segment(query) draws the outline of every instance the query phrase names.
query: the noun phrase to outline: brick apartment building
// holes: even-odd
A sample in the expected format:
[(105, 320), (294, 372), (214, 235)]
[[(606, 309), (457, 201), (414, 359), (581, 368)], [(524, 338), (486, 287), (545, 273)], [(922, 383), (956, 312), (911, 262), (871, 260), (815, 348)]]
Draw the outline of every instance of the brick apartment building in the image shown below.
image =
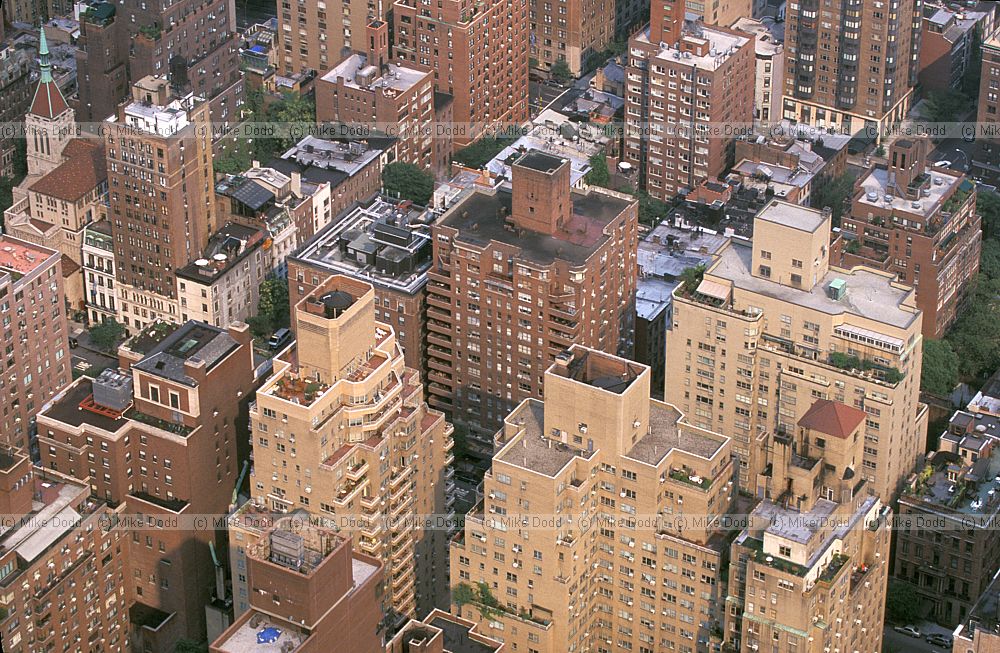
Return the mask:
[(110, 530), (106, 527), (118, 513), (92, 495), (86, 484), (58, 472), (32, 466), (26, 454), (5, 447), (0, 453), (0, 510), (6, 515), (24, 516), (32, 520), (4, 531), (0, 541), (3, 548), (0, 558), (0, 646), (6, 651), (44, 650), (66, 645), (80, 651), (122, 653), (129, 651), (128, 612), (125, 589), (128, 580), (125, 556), (128, 537), (124, 530)]
[[(929, 608), (928, 616), (943, 625), (954, 627), (967, 618), (974, 604), (991, 582), (1000, 562), (1000, 538), (990, 525), (1000, 512), (996, 478), (1000, 473), (1000, 424), (995, 416), (958, 411), (950, 419), (947, 430), (939, 436), (938, 450), (931, 455), (925, 468), (917, 470), (910, 478), (899, 500), (899, 514), (904, 524), (913, 522), (911, 527), (897, 530), (893, 576), (910, 584)], [(933, 521), (942, 524), (940, 528), (921, 527)]]
[(464, 433), (470, 454), (488, 459), (493, 453), (492, 438), (507, 414), (525, 398), (542, 398), (543, 374), (557, 353), (575, 343), (611, 352), (630, 352), (637, 270), (637, 203), (630, 197), (598, 189), (581, 192), (570, 188), (570, 162), (539, 151), (530, 151), (512, 164), (512, 189), (473, 190), (453, 204), (432, 227), (434, 253), (427, 286), (427, 355), (429, 404), (447, 412)]
[(452, 153), (450, 132), (438, 132), (435, 123), (448, 124), (452, 108), (450, 98), (434, 91), (433, 70), (412, 64), (391, 62), (389, 51), (388, 22), (374, 21), (367, 26), (367, 48), (349, 55), (316, 80), (316, 121), (367, 126), (381, 131), (394, 130), (401, 135), (391, 147), (391, 160), (411, 163), (432, 171), (436, 176), (445, 177)]
[(366, 27), (371, 21), (386, 21), (391, 4), (364, 0), (347, 0), (330, 7), (323, 0), (282, 0), (278, 5), (275, 49), (277, 57), (276, 68), (281, 75), (290, 76), (305, 71), (326, 72), (344, 58), (344, 52), (364, 52), (368, 49)]
[[(28, 110), (32, 102), (29, 59), (25, 53), (6, 42), (0, 36), (0, 91), (5, 99), (0, 108), (0, 122), (9, 123), (19, 122)], [(12, 176), (16, 142), (13, 138), (5, 137), (0, 140), (0, 176)]]
[[(650, 375), (648, 367), (575, 344), (545, 372), (545, 399), (527, 398), (507, 417), (497, 439), (498, 450), (485, 477), (482, 500), (466, 517), (465, 528), (451, 540), (452, 599), (459, 616), (477, 622), (482, 634), (501, 639), (517, 650), (559, 653), (594, 650), (679, 651), (697, 641), (718, 647), (725, 607), (721, 576), (727, 538), (714, 519), (728, 514), (736, 493), (730, 438), (692, 426), (674, 406), (650, 399)], [(674, 514), (698, 515), (705, 522), (686, 524)], [(521, 526), (520, 516), (540, 523)], [(481, 607), (492, 603), (498, 607), (484, 614)]]
[(448, 514), (452, 509), (451, 428), (442, 413), (427, 408), (417, 372), (406, 367), (393, 326), (377, 319), (375, 308), (375, 292), (370, 284), (344, 276), (332, 276), (296, 304), (293, 321), (296, 343), (275, 359), (272, 374), (258, 390), (251, 411), (254, 468), (250, 478), (252, 498), (230, 517), (230, 556), (234, 573), (234, 601), (237, 615), (250, 607), (252, 590), (242, 575), (248, 564), (247, 553), (262, 536), (260, 516), (301, 513), (329, 519), (343, 527), (357, 549), (382, 561), (386, 569), (379, 602), (401, 615), (423, 614), (447, 603), (446, 529), (415, 527), (405, 517)]
[[(39, 417), (41, 464), (88, 483), (93, 495), (151, 519), (227, 513), (239, 471), (240, 427), (254, 380), (250, 333), (246, 324), (224, 330), (203, 323), (189, 322), (181, 326), (156, 323), (118, 349), (120, 371), (106, 370), (97, 380), (81, 377), (48, 404)], [(214, 568), (210, 547), (217, 535), (212, 530), (153, 529), (149, 532), (133, 531), (129, 536), (127, 593), (131, 613), (133, 646), (170, 651), (178, 638), (205, 639), (206, 626), (205, 607), (214, 588)]]
[(901, 121), (910, 107), (918, 74), (922, 15), (919, 3), (902, 3), (897, 7), (861, 0), (850, 0), (834, 7), (815, 0), (789, 4), (786, 16), (786, 64), (781, 118), (818, 126), (836, 126), (844, 133), (854, 133), (871, 124), (881, 127), (886, 121)]
[(1000, 571), (991, 583), (979, 598), (955, 632), (955, 639), (952, 649), (963, 653), (992, 653), (1000, 649)]
[(692, 190), (705, 178), (719, 178), (732, 161), (729, 151), (734, 138), (713, 131), (723, 124), (752, 125), (754, 118), (755, 47), (753, 38), (748, 34), (721, 27), (707, 27), (699, 22), (687, 22), (682, 1), (669, 0), (665, 2), (653, 2), (649, 27), (630, 38), (626, 78), (625, 133), (623, 160), (639, 169), (639, 185), (655, 198), (669, 200), (685, 189)]
[(35, 451), (35, 416), (47, 401), (63, 389), (71, 380), (70, 354), (60, 255), (57, 251), (0, 235), (0, 319), (3, 325), (0, 334), (5, 354), (0, 362), (0, 431), (4, 444), (26, 451)]
[(971, 60), (975, 41), (987, 36), (993, 24), (993, 7), (989, 6), (988, 11), (966, 10), (958, 12), (942, 4), (927, 2), (923, 7), (919, 61), (920, 66), (918, 79), (924, 93), (953, 89), (959, 90)]
[[(985, 37), (982, 46), (982, 58), (980, 84), (976, 120), (980, 123), (985, 123), (981, 129), (995, 128), (1000, 135), (996, 123), (1000, 123), (1000, 30)], [(992, 180), (1000, 179), (1000, 137), (980, 137), (976, 138), (978, 144), (972, 163), (974, 173), (985, 176)]]
[(170, 77), (184, 95), (192, 94), (209, 100), (211, 121), (215, 123), (238, 122), (244, 92), (238, 52), (239, 41), (236, 31), (235, 5), (227, 2), (216, 4), (202, 0), (180, 0), (170, 3), (126, 3), (96, 2), (81, 12), (79, 41), (76, 56), (79, 89), (78, 114), (82, 121), (100, 121), (116, 113), (117, 105), (129, 97), (129, 85), (147, 76)]
[(928, 407), (918, 401), (922, 346), (921, 317), (912, 288), (896, 281), (893, 274), (860, 266), (849, 270), (830, 265), (831, 216), (827, 213), (774, 200), (755, 217), (752, 243), (736, 237), (723, 247), (697, 287), (674, 290), (673, 327), (667, 334), (667, 368), (674, 371), (665, 386), (665, 399), (689, 415), (693, 424), (732, 434), (739, 463), (741, 488), (758, 497), (765, 491), (766, 452), (776, 436), (791, 432), (818, 397), (866, 411), (863, 454), (852, 468), (859, 480), (866, 480), (873, 492), (887, 502), (893, 498), (923, 452)]
[(735, 143), (735, 163), (731, 176), (736, 175), (748, 186), (757, 183), (765, 186), (775, 198), (809, 207), (813, 188), (832, 181), (841, 175), (846, 170), (848, 137), (828, 135), (814, 140), (776, 139), (760, 142), (741, 140)]
[(880, 651), (889, 565), (892, 510), (869, 492), (868, 483), (855, 477), (857, 462), (863, 455), (866, 412), (834, 401), (818, 398), (791, 429), (774, 438), (770, 458), (771, 470), (763, 500), (749, 515), (750, 526), (737, 535), (730, 548), (725, 638), (729, 651), (773, 650), (819, 652), (826, 648), (856, 651)]
[(442, 0), (441, 6), (431, 9), (413, 0), (398, 0), (392, 5), (394, 57), (434, 70), (435, 90), (453, 97), (453, 117), (457, 131), (452, 134), (455, 145), (465, 145), (480, 137), (483, 127), (495, 124), (521, 125), (529, 119), (528, 97), (523, 90), (528, 89), (529, 41), (528, 0), (506, 0), (490, 3), (478, 3), (473, 0)]
[(210, 653), (244, 653), (248, 651), (286, 651), (298, 653), (325, 653), (336, 650), (364, 653), (381, 653), (383, 649), (380, 628), (383, 616), (379, 593), (385, 571), (381, 560), (352, 550), (351, 539), (345, 539), (332, 530), (284, 521), (280, 521), (247, 550), (245, 575), (250, 589), (250, 608), (210, 644)]
[(406, 201), (400, 202), (379, 196), (366, 205), (359, 205), (339, 216), (288, 258), (289, 300), (293, 308), (332, 274), (341, 274), (372, 284), (375, 290), (375, 308), (377, 319), (393, 326), (403, 351), (406, 366), (423, 374), (427, 346), (425, 290), (433, 250), (430, 224), (435, 218), (433, 213)]
[(896, 274), (899, 282), (915, 287), (917, 306), (923, 315), (923, 335), (928, 338), (941, 338), (955, 319), (960, 305), (978, 272), (982, 240), (981, 219), (976, 210), (976, 185), (962, 174), (929, 166), (925, 156), (930, 144), (926, 139), (898, 139), (890, 145), (887, 166), (877, 165), (859, 180), (849, 216), (842, 218), (841, 231), (843, 238), (834, 246), (833, 259), (844, 269), (860, 265)]
[(107, 150), (110, 211), (109, 216), (115, 248), (115, 263), (118, 285), (118, 321), (133, 335), (158, 319), (178, 323), (181, 315), (177, 300), (175, 270), (186, 265), (202, 251), (215, 227), (211, 138), (206, 128), (209, 118), (208, 103), (194, 95), (178, 95), (164, 78), (145, 77), (133, 86), (131, 100), (119, 106), (117, 115), (106, 122), (111, 142)]

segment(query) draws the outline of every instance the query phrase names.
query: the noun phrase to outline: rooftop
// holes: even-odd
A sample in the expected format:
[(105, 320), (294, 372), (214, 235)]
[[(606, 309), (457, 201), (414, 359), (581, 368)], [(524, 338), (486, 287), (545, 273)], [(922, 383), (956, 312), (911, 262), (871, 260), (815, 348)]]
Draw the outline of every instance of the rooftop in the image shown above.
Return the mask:
[(792, 228), (810, 233), (814, 233), (825, 225), (829, 228), (830, 224), (830, 217), (825, 217), (822, 211), (787, 202), (774, 201), (767, 206), (756, 216), (759, 220)]
[(220, 277), (236, 265), (264, 242), (266, 235), (264, 231), (235, 223), (229, 222), (211, 236), (201, 257), (176, 270), (177, 275), (200, 283), (209, 282)]
[(459, 230), (456, 240), (485, 247), (492, 240), (520, 248), (522, 257), (543, 264), (550, 264), (557, 260), (564, 260), (574, 264), (583, 264), (609, 238), (605, 233), (612, 221), (620, 217), (632, 202), (609, 193), (592, 190), (585, 192), (572, 191), (572, 217), (558, 237), (538, 233), (520, 234), (507, 227), (505, 217), (511, 214), (512, 196), (510, 189), (474, 189), (465, 193), (442, 217), (439, 224)]
[[(721, 67), (730, 56), (738, 49), (750, 41), (748, 37), (704, 26), (699, 21), (686, 21), (682, 41), (687, 41), (691, 43), (699, 43), (703, 42), (707, 44), (706, 54), (700, 56), (692, 52), (681, 52), (675, 44), (668, 44), (662, 43), (656, 58), (666, 60), (683, 60), (686, 66), (695, 66), (699, 69), (712, 71)], [(649, 42), (649, 25), (635, 37), (640, 41)]]
[(291, 172), (301, 172), (303, 179), (316, 182), (328, 182), (335, 186), (364, 169), (381, 156), (383, 150), (361, 140), (341, 141), (324, 140), (310, 135), (304, 138), (285, 152), (279, 159), (272, 162), (267, 166), (289, 176)]
[(926, 182), (923, 186), (918, 200), (907, 199), (903, 194), (906, 190), (897, 187), (894, 183), (890, 184), (889, 170), (884, 167), (875, 167), (860, 182), (861, 193), (856, 200), (863, 205), (879, 207), (896, 213), (907, 214), (928, 218), (939, 208), (946, 197), (963, 179), (962, 175), (957, 176), (948, 171), (930, 167), (925, 170)]
[(650, 421), (648, 433), (637, 441), (627, 455), (630, 458), (655, 466), (671, 451), (678, 450), (707, 459), (713, 458), (726, 443), (727, 438), (720, 436), (713, 436), (701, 430), (679, 422), (681, 415), (672, 405), (657, 401), (650, 400)]
[(497, 453), (494, 459), (528, 469), (544, 476), (553, 477), (576, 457), (584, 452), (573, 449), (562, 443), (544, 437), (544, 403), (534, 399), (528, 399), (518, 407), (506, 418), (506, 422), (518, 424), (522, 431)]
[(221, 639), (214, 642), (213, 646), (225, 653), (292, 653), (300, 647), (309, 634), (300, 631), (296, 626), (287, 624), (255, 609), (251, 609), (245, 621), (223, 641)]
[(381, 72), (375, 65), (368, 65), (366, 54), (353, 53), (320, 78), (328, 82), (336, 83), (338, 78), (343, 78), (345, 86), (356, 89), (370, 89), (374, 91), (390, 92), (392, 91), (405, 92), (423, 80), (430, 78), (430, 73), (426, 71), (421, 71), (394, 63), (387, 64)]
[(430, 212), (409, 202), (398, 202), (384, 198), (375, 198), (367, 206), (357, 205), (339, 216), (322, 229), (292, 255), (294, 259), (336, 274), (343, 274), (362, 279), (380, 287), (403, 291), (413, 294), (426, 284), (426, 273), (430, 266), (432, 245), (429, 224), (434, 218)]
[(19, 557), (28, 563), (34, 562), (75, 527), (82, 517), (81, 513), (90, 513), (101, 503), (95, 499), (89, 499), (87, 486), (66, 477), (49, 474), (34, 467), (34, 498), (32, 502), (31, 513), (34, 518), (25, 525), (17, 524), (0, 529), (0, 545), (5, 550), (16, 550)]
[(70, 202), (76, 202), (107, 181), (107, 170), (103, 145), (99, 141), (79, 138), (69, 141), (63, 151), (64, 162), (40, 178), (30, 187), (30, 191)]
[(185, 361), (204, 362), (206, 370), (210, 370), (220, 361), (240, 346), (226, 331), (204, 323), (189, 321), (178, 328), (151, 349), (141, 361), (133, 365), (136, 369), (179, 382), (192, 387), (196, 386), (196, 381), (186, 374)]
[(653, 229), (640, 241), (638, 249), (638, 265), (640, 273), (637, 283), (636, 312), (640, 318), (652, 320), (672, 302), (672, 293), (679, 283), (678, 279), (685, 269), (710, 264), (713, 255), (727, 242), (728, 238), (714, 231), (698, 227), (672, 226), (669, 219), (663, 221)]
[(16, 280), (46, 265), (53, 257), (58, 255), (55, 251), (4, 235), (0, 235), (0, 271), (10, 272)]
[[(855, 268), (850, 271), (832, 268), (825, 277), (810, 290), (803, 290), (782, 285), (776, 282), (751, 275), (752, 246), (749, 241), (734, 238), (729, 246), (723, 249), (719, 258), (708, 274), (732, 282), (738, 289), (788, 302), (831, 315), (849, 314), (867, 318), (893, 327), (908, 328), (920, 314), (916, 309), (903, 305), (913, 294), (913, 289), (893, 284), (892, 277), (866, 268)], [(846, 281), (846, 291), (841, 299), (832, 299), (827, 292), (828, 285), (835, 280)]]
[(556, 361), (549, 371), (553, 374), (612, 393), (621, 394), (648, 368), (640, 364), (595, 350), (576, 347), (557, 356)]
[(470, 638), (470, 627), (443, 616), (438, 616), (430, 621), (430, 625), (441, 630), (444, 637), (444, 653), (494, 653), (500, 646), (500, 642), (490, 645)]
[(129, 420), (121, 417), (116, 418), (80, 407), (82, 403), (93, 394), (92, 381), (86, 377), (81, 377), (54, 398), (39, 414), (45, 417), (76, 428), (85, 424), (110, 433), (114, 433), (127, 424)]
[(867, 414), (862, 410), (838, 402), (822, 399), (815, 401), (798, 422), (798, 426), (844, 439), (851, 435), (860, 424), (866, 420)]

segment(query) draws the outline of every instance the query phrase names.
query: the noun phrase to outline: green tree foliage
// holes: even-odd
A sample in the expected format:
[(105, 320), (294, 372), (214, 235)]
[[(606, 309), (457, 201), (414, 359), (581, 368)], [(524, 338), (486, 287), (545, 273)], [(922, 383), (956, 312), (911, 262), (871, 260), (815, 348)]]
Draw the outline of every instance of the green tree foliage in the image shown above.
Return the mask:
[(234, 135), (223, 141), (221, 151), (213, 160), (213, 169), (218, 174), (237, 174), (250, 168), (254, 160), (266, 162), (278, 156), (296, 143), (297, 139), (285, 135), (287, 124), (311, 125), (315, 123), (315, 107), (312, 100), (290, 93), (286, 94), (278, 101), (265, 104), (263, 95), (259, 90), (249, 93), (245, 108), (244, 124), (259, 123), (276, 123), (275, 127), (278, 131), (274, 137), (261, 136), (251, 137), (239, 131)]
[(979, 192), (977, 195), (977, 203), (976, 207), (977, 211), (982, 217), (982, 227), (984, 239), (1000, 239), (1000, 194), (993, 192)]
[(948, 89), (931, 92), (925, 104), (927, 118), (933, 122), (943, 122), (954, 121), (967, 112), (970, 107), (970, 99), (959, 91)]
[(980, 265), (980, 272), (988, 278), (993, 279), (1000, 278), (1000, 239), (994, 238), (989, 238), (982, 241), (982, 251)]
[(505, 148), (513, 143), (515, 139), (507, 137), (484, 137), (455, 153), (452, 160), (461, 165), (475, 169), (481, 168), (496, 156)]
[(855, 176), (851, 171), (846, 171), (833, 179), (821, 179), (818, 183), (814, 184), (810, 199), (812, 208), (821, 209), (828, 206), (832, 209), (833, 226), (839, 226), (841, 217), (848, 208), (855, 181)]
[(706, 268), (703, 264), (698, 266), (686, 268), (680, 275), (680, 280), (683, 285), (684, 292), (691, 294), (699, 287), (703, 279)]
[(948, 341), (942, 340), (925, 339), (923, 346), (922, 372), (921, 377), (921, 390), (943, 397), (948, 395), (958, 382), (959, 366), (959, 358)]
[(585, 180), (587, 184), (604, 187), (608, 187), (610, 180), (610, 175), (605, 155), (601, 152), (593, 154), (589, 159), (589, 163), (591, 168), (585, 176)]
[(91, 344), (104, 351), (112, 351), (119, 341), (125, 334), (125, 328), (114, 319), (112, 318), (104, 322), (94, 326), (89, 329), (89, 335)]
[(289, 300), (287, 280), (279, 278), (272, 278), (264, 281), (261, 285), (257, 314), (248, 319), (248, 323), (254, 336), (262, 339), (267, 337), (275, 331), (281, 328), (287, 328), (290, 322), (289, 309)]
[(963, 303), (965, 307), (946, 337), (959, 359), (959, 371), (962, 378), (972, 382), (981, 380), (1000, 367), (1000, 329), (996, 328), (1000, 321), (1000, 279), (991, 279), (981, 273), (977, 279), (973, 289)]
[(560, 83), (564, 83), (572, 78), (572, 73), (567, 62), (563, 59), (559, 59), (551, 66), (550, 73), (554, 80)]
[(384, 192), (390, 196), (410, 200), (420, 205), (425, 206), (429, 203), (433, 194), (434, 184), (434, 177), (430, 172), (410, 163), (395, 162), (388, 165), (383, 169), (382, 176)]
[(921, 599), (913, 586), (907, 582), (894, 579), (890, 579), (886, 597), (886, 614), (887, 620), (898, 623), (912, 623), (920, 618)]
[(209, 649), (207, 643), (193, 641), (185, 639), (179, 639), (174, 649), (175, 653), (208, 653)]

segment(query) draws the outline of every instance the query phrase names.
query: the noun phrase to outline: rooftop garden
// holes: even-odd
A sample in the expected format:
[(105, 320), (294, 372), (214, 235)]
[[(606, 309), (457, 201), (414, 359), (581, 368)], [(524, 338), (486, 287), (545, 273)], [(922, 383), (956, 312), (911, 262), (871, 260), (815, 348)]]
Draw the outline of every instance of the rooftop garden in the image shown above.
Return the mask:
[(898, 368), (890, 366), (883, 366), (868, 360), (863, 360), (859, 357), (839, 352), (830, 352), (828, 360), (829, 364), (840, 369), (849, 370), (855, 370), (865, 372), (872, 372), (887, 383), (894, 384), (899, 382), (903, 379), (903, 375)]
[(773, 556), (764, 552), (763, 547), (763, 541), (753, 538), (748, 537), (742, 543), (744, 547), (750, 549), (753, 553), (753, 558), (755, 562), (765, 565), (783, 572), (802, 577), (809, 571), (805, 566)]
[(501, 604), (499, 600), (493, 595), (487, 583), (483, 582), (478, 582), (473, 585), (461, 582), (452, 588), (452, 602), (460, 608), (466, 604), (474, 604), (479, 610), (483, 618), (487, 619), (501, 616), (505, 614), (516, 616), (525, 621), (529, 621), (544, 626), (548, 626), (550, 622), (533, 616), (531, 612), (522, 608), (516, 611), (507, 606)]
[(288, 376), (280, 378), (276, 383), (274, 389), (274, 394), (279, 397), (288, 401), (305, 405), (310, 405), (315, 399), (330, 387), (326, 384), (316, 381)]
[(849, 556), (842, 554), (834, 554), (831, 559), (831, 560), (820, 575), (819, 581), (830, 582), (844, 566), (849, 558)]
[(669, 476), (673, 479), (706, 490), (710, 488), (711, 484), (711, 479), (700, 476), (685, 468), (681, 469), (671, 470)]
[(150, 25), (145, 25), (139, 28), (139, 33), (154, 41), (158, 40), (163, 32), (160, 26), (154, 23)]
[(173, 422), (143, 413), (133, 408), (125, 413), (123, 416), (128, 419), (143, 423), (167, 432), (186, 437), (195, 429), (182, 423)]

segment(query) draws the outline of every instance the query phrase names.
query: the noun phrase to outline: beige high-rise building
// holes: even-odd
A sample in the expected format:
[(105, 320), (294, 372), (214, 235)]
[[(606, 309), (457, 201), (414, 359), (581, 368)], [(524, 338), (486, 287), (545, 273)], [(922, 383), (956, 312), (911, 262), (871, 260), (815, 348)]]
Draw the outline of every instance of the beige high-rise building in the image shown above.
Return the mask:
[(385, 566), (383, 604), (406, 616), (415, 616), (447, 603), (446, 528), (419, 529), (400, 519), (413, 515), (447, 514), (451, 510), (452, 468), (452, 428), (441, 414), (425, 405), (418, 373), (406, 366), (392, 326), (376, 321), (374, 288), (365, 282), (338, 275), (332, 276), (294, 306), (296, 345), (275, 358), (273, 375), (262, 385), (250, 410), (254, 468), (251, 478), (251, 499), (230, 520), (236, 615), (250, 608), (246, 579), (246, 550), (261, 537), (259, 515), (301, 510), (329, 520), (352, 538), (356, 550), (380, 559)]
[(367, 51), (368, 35), (365, 26), (372, 20), (385, 21), (392, 4), (381, 0), (347, 0), (330, 4), (322, 0), (282, 0), (278, 3), (277, 22), (277, 70), (279, 74), (290, 75), (309, 70), (322, 74), (332, 68), (353, 51)]
[(669, 373), (664, 395), (697, 425), (731, 435), (739, 459), (741, 488), (763, 498), (767, 485), (765, 452), (774, 436), (789, 433), (817, 399), (829, 399), (866, 412), (862, 457), (853, 471), (887, 502), (923, 453), (928, 408), (918, 400), (922, 345), (921, 317), (912, 288), (895, 282), (893, 274), (862, 267), (843, 269), (830, 266), (831, 217), (828, 213), (774, 200), (755, 217), (753, 243), (736, 237), (721, 250), (697, 287), (680, 286), (674, 293), (673, 327), (667, 334), (666, 356)]
[(480, 631), (518, 651), (542, 653), (633, 651), (637, 653), (704, 650), (721, 645), (724, 599), (720, 575), (727, 541), (718, 520), (729, 512), (736, 492), (730, 438), (690, 424), (674, 406), (650, 399), (650, 370), (646, 366), (578, 345), (560, 354), (545, 373), (545, 401), (527, 398), (508, 416), (496, 439), (498, 448), (484, 482), (485, 497), (466, 517), (464, 530), (451, 541), (452, 602), (461, 617), (478, 622)]
[(765, 487), (765, 499), (750, 514), (748, 527), (733, 541), (726, 604), (726, 643), (730, 651), (766, 651), (776, 653), (817, 653), (833, 651), (880, 652), (888, 569), (891, 509), (870, 493), (867, 482), (855, 474), (863, 458), (867, 412), (828, 400), (817, 399), (788, 433), (775, 437), (770, 459), (771, 472)]

